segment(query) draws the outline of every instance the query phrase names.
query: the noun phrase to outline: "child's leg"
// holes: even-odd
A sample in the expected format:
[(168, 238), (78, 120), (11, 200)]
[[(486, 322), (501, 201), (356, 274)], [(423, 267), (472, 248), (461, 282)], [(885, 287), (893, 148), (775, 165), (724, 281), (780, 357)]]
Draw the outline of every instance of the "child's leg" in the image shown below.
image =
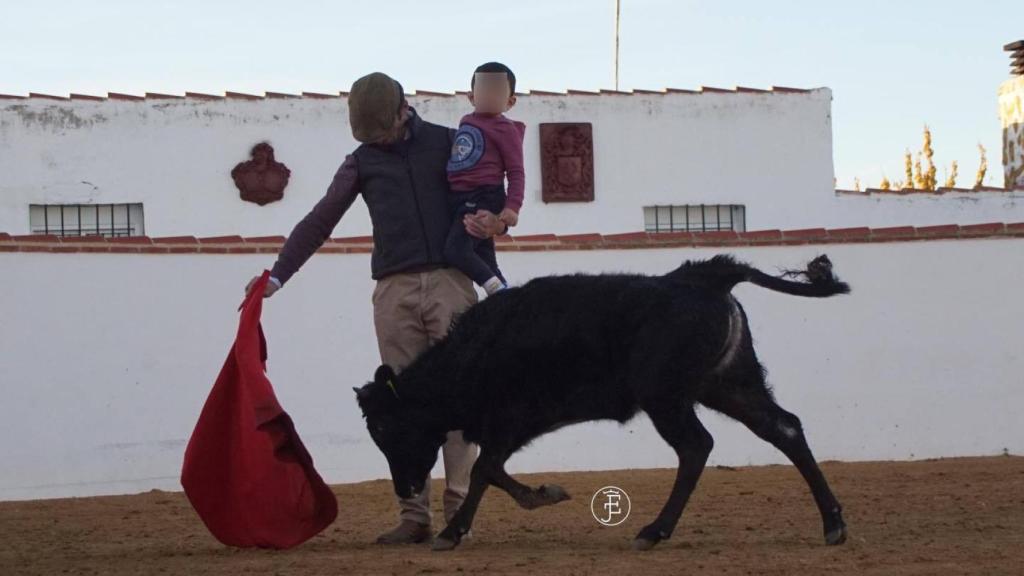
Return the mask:
[(496, 250), (493, 238), (485, 240), (480, 240), (476, 245), (475, 249), (477, 256), (481, 258), (493, 273), (502, 283), (507, 285), (507, 281), (499, 268), (496, 258)]
[[(493, 238), (479, 241), (476, 245), (476, 253), (487, 265), (494, 274), (494, 280), (491, 285), (493, 287), (505, 287), (508, 282), (500, 270), (496, 258), (495, 242)], [(505, 207), (506, 195), (503, 186), (494, 186), (481, 189), (477, 195), (478, 206), (495, 214), (500, 214)], [(495, 282), (501, 282), (496, 286)], [(489, 294), (494, 290), (488, 290)]]
[(507, 287), (507, 283), (497, 265), (495, 253), (495, 244), (493, 238), (484, 240), (476, 239), (475, 248), (475, 254), (486, 264), (493, 274), (482, 286), (489, 295)]
[(476, 245), (480, 240), (470, 235), (465, 229), (463, 218), (465, 211), (456, 209), (444, 248), (444, 256), (448, 263), (457, 268), (465, 274), (478, 285), (484, 287), (491, 278), (495, 277), (495, 271), (491, 269), (487, 262), (479, 256), (476, 250)]

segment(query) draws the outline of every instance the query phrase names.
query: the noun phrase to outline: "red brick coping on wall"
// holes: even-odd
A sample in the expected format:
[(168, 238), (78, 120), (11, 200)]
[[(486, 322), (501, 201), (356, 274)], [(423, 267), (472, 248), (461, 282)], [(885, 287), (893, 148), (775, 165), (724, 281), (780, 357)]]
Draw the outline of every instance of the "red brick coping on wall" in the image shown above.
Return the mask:
[[(164, 100), (200, 100), (211, 101), (234, 100), (255, 101), (267, 99), (322, 99), (345, 98), (349, 95), (343, 91), (332, 93), (302, 92), (301, 94), (290, 94), (275, 92), (266, 92), (262, 95), (227, 91), (223, 95), (191, 92), (180, 94), (167, 94), (147, 92), (142, 95), (137, 95), (109, 92), (104, 96), (71, 93), (67, 96), (31, 92), (27, 95), (0, 94), (0, 100), (10, 100), (17, 101), (30, 99), (35, 100), (60, 101), (127, 101)], [(696, 89), (665, 88), (658, 90), (650, 90), (636, 89), (628, 91), (600, 90), (595, 91), (571, 89), (559, 92), (555, 91), (533, 90), (525, 92), (517, 92), (517, 96), (613, 96), (626, 95), (707, 94), (799, 94), (812, 92), (814, 89), (773, 86), (766, 89), (738, 86), (731, 88), (724, 88), (700, 86)], [(469, 93), (463, 91), (451, 92), (441, 92), (426, 90), (417, 90), (406, 94), (411, 97), (449, 97), (464, 96)]]
[[(729, 231), (696, 233), (682, 232), (663, 233), (587, 234), (558, 235), (546, 234), (498, 237), (497, 243), (499, 251), (524, 251), (598, 250), (691, 247), (737, 247), (867, 243), (989, 238), (1024, 238), (1024, 222), (1018, 223), (990, 223), (970, 225), (944, 225), (919, 227), (905, 226), (878, 228), (859, 227), (832, 229), (817, 228), (790, 230), (768, 230), (737, 233)], [(197, 238), (192, 236), (107, 238), (101, 236), (61, 237), (49, 235), (14, 235), (0, 233), (0, 252), (93, 253), (118, 253), (175, 254), (179, 253), (232, 254), (277, 253), (285, 240), (283, 236), (248, 237), (228, 236)], [(372, 238), (368, 236), (329, 239), (320, 249), (320, 253), (369, 253), (372, 249)]]

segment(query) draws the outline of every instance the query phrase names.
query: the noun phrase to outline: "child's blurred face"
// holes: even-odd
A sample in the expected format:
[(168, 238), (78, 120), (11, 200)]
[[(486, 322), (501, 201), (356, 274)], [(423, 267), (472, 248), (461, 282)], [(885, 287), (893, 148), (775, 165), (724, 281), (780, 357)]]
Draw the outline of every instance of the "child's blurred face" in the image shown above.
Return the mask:
[(474, 74), (474, 82), (473, 89), (469, 96), (471, 102), (478, 113), (491, 114), (501, 114), (513, 107), (517, 98), (512, 94), (507, 75), (503, 72), (482, 72)]

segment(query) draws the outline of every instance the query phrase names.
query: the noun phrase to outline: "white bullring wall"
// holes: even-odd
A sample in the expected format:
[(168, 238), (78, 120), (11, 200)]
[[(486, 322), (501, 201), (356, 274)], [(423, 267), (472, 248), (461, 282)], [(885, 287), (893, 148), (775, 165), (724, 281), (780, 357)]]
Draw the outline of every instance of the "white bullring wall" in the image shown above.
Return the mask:
[[(347, 98), (308, 98), (245, 100), (167, 99), (86, 101), (42, 99), (0, 100), (0, 232), (29, 234), (29, 203), (144, 203), (146, 233), (151, 236), (285, 235), (324, 193), (343, 157), (357, 145), (349, 132)], [(819, 225), (833, 198), (831, 91), (823, 88), (804, 92), (523, 95), (508, 116), (526, 122), (526, 203), (517, 233), (631, 232), (644, 229), (642, 206), (658, 204), (745, 204), (748, 229)], [(596, 201), (592, 203), (542, 204), (538, 123), (578, 121), (593, 123)], [(262, 207), (241, 201), (229, 173), (236, 163), (246, 160), (252, 144), (265, 139), (275, 147), (276, 157), (293, 171), (284, 200)], [(464, 96), (410, 96), (410, 102), (426, 120), (451, 126), (472, 109)], [(364, 203), (357, 202), (335, 232), (336, 236), (370, 234)]]
[[(770, 272), (799, 265), (826, 251), (855, 293), (826, 300), (802, 299), (743, 285), (734, 290), (750, 316), (756, 346), (781, 404), (801, 417), (819, 460), (901, 459), (1024, 452), (1024, 371), (1022, 305), (1014, 295), (1024, 283), (1024, 239), (1007, 238), (813, 246), (524, 252), (503, 252), (498, 255), (509, 276), (519, 282), (535, 276), (575, 271), (664, 273), (683, 260), (730, 251)], [(184, 445), (233, 338), (244, 281), (272, 263), (273, 255), (58, 254), (0, 253), (5, 278), (0, 293), (0, 500), (136, 492), (155, 488), (176, 490)], [(322, 474), (332, 483), (387, 477), (386, 463), (365, 432), (351, 389), (369, 379), (378, 361), (372, 326), (368, 254), (323, 254), (315, 256), (284, 290), (265, 303), (264, 326), (269, 341), (269, 373), (281, 402), (293, 417)], [(511, 460), (509, 469), (516, 472), (675, 466), (676, 458), (643, 416), (621, 429), (616, 423), (583, 424), (563, 429), (535, 443)], [(740, 426), (705, 410), (701, 413), (717, 441), (710, 463), (728, 465), (784, 462), (782, 457)], [(619, 485), (629, 491), (629, 474), (624, 472)]]

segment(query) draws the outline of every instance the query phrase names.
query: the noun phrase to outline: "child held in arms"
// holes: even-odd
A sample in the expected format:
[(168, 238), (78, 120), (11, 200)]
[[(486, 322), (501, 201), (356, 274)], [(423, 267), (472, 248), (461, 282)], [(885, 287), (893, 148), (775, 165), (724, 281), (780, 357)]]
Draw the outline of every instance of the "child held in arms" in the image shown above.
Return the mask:
[[(445, 246), (444, 255), (448, 262), (463, 272), (489, 294), (507, 288), (507, 283), (497, 264), (493, 239), (479, 239), (468, 234), (463, 223), (463, 216), (485, 210), (498, 214), (506, 228), (516, 226), (524, 195), (523, 142), (526, 125), (503, 115), (516, 104), (515, 75), (506, 65), (491, 61), (478, 67), (473, 76), (469, 98), (475, 111), (463, 117), (455, 136), (447, 169), (450, 188), (449, 207), (452, 214), (452, 223)], [(508, 181), (507, 196), (505, 188), (506, 176)]]

